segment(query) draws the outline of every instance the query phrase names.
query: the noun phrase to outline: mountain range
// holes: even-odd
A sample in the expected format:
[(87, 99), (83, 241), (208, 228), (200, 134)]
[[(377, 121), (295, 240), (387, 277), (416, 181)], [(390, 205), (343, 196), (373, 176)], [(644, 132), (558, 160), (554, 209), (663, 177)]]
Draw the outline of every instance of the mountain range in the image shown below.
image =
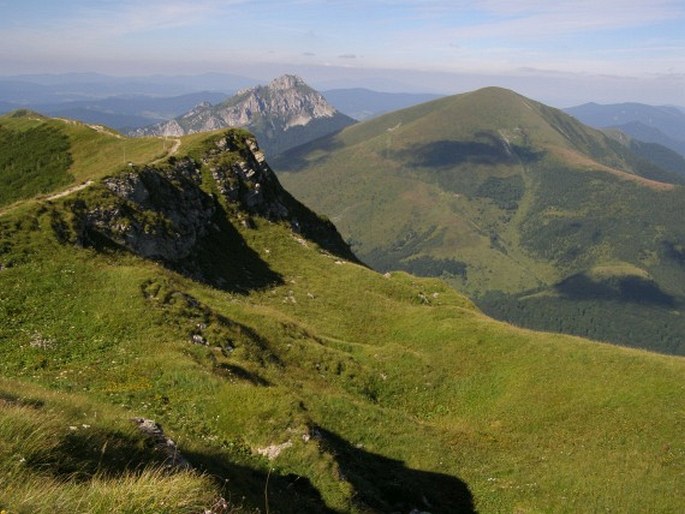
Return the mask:
[(217, 105), (206, 103), (201, 104), (185, 114), (172, 120), (132, 131), (132, 136), (176, 136), (208, 131), (229, 127), (245, 127), (252, 131), (258, 138), (266, 152), (273, 155), (292, 147), (332, 133), (354, 123), (353, 119), (341, 113), (331, 106), (320, 93), (308, 86), (301, 78), (291, 75), (285, 75), (275, 79), (266, 86), (259, 86), (241, 91), (226, 101)]
[[(11, 512), (330, 513), (433, 512), (678, 512), (685, 489), (682, 473), (685, 362), (681, 358), (603, 344), (574, 337), (524, 330), (490, 319), (445, 282), (396, 272), (380, 274), (359, 263), (333, 225), (303, 206), (281, 187), (252, 134), (234, 129), (181, 137), (171, 145), (163, 138), (126, 138), (109, 129), (22, 112), (0, 117), (0, 387), (0, 510)], [(347, 167), (360, 193), (383, 197), (372, 181), (381, 179), (396, 193), (404, 182), (413, 184), (396, 198), (404, 206), (393, 219), (371, 221), (371, 230), (385, 229), (439, 202), (441, 193), (429, 185), (448, 178), (426, 164), (455, 165), (464, 160), (464, 139), (431, 144), (420, 138), (433, 128), (469, 131), (468, 102), (478, 120), (494, 116), (502, 133), (482, 135), (467, 145), (473, 173), (462, 167), (476, 192), (444, 192), (465, 212), (483, 212), (482, 218), (452, 222), (468, 230), (472, 222), (496, 221), (526, 203), (548, 223), (525, 233), (546, 251), (573, 259), (573, 238), (584, 234), (582, 212), (517, 197), (517, 171), (549, 193), (546, 181), (567, 183), (568, 203), (593, 192), (579, 186), (586, 179), (598, 193), (608, 183), (618, 197), (642, 192), (665, 204), (677, 189), (584, 157), (588, 147), (607, 160), (612, 143), (571, 122), (550, 133), (546, 123), (566, 121), (562, 115), (508, 91), (488, 90), (437, 101), (452, 117), (440, 120), (432, 104), (344, 129), (332, 142), (358, 145)], [(401, 139), (424, 168), (393, 178)], [(364, 176), (352, 171), (369, 157), (383, 165), (375, 175)], [(342, 203), (347, 200), (341, 176), (332, 173)], [(527, 281), (521, 266), (509, 265), (514, 280)], [(434, 173), (424, 183), (410, 182), (411, 173)], [(650, 219), (640, 212), (630, 220), (639, 229)], [(582, 170), (561, 166), (570, 153)], [(535, 167), (556, 157), (558, 170)], [(500, 181), (487, 177), (494, 160)], [(560, 228), (571, 241), (550, 238)], [(629, 199), (613, 206), (619, 218)], [(523, 254), (510, 245), (512, 260)], [(644, 254), (653, 263), (660, 255)]]
[(562, 332), (683, 355), (684, 349), (685, 268), (683, 264), (685, 193), (682, 174), (666, 171), (632, 152), (629, 145), (581, 123), (565, 113), (504, 89), (488, 88), (429, 102), (363, 122), (280, 155), (273, 163), (286, 187), (307, 204), (330, 217), (362, 260), (379, 271), (402, 269), (422, 276), (440, 276), (473, 298), (488, 314), (523, 326)]
[(88, 100), (32, 105), (30, 109), (49, 116), (60, 117), (78, 120), (87, 123), (105, 125), (120, 131), (137, 128), (173, 118), (187, 112), (197, 105), (204, 102), (218, 103), (223, 101), (231, 95), (207, 91), (202, 91), (173, 97), (127, 96), (118, 96), (95, 100)]
[[(0, 114), (19, 109), (29, 109), (49, 116), (64, 117), (90, 123), (104, 125), (125, 132), (172, 119), (187, 113), (201, 103), (219, 104), (239, 90), (254, 86), (256, 80), (235, 75), (218, 73), (193, 76), (164, 77), (160, 76), (136, 77), (115, 77), (89, 73), (85, 74), (46, 75), (28, 75), (0, 78)], [(355, 119), (360, 120), (437, 98), (440, 95), (428, 94), (379, 92), (361, 88), (323, 90), (323, 95), (329, 103), (342, 113)]]
[(564, 110), (584, 123), (597, 128), (615, 128), (639, 141), (658, 144), (677, 152), (685, 158), (685, 113), (681, 108), (670, 106), (652, 106), (636, 103), (627, 103), (602, 105), (594, 103), (589, 103)]
[(0, 78), (0, 98), (18, 108), (28, 108), (36, 105), (78, 101), (100, 100), (111, 97), (143, 96), (158, 97), (170, 97), (206, 91), (229, 93), (255, 84), (255, 79), (228, 73), (208, 73), (197, 75), (164, 76), (158, 75), (120, 77), (95, 73), (68, 73), (66, 74), (41, 74), (6, 76)]

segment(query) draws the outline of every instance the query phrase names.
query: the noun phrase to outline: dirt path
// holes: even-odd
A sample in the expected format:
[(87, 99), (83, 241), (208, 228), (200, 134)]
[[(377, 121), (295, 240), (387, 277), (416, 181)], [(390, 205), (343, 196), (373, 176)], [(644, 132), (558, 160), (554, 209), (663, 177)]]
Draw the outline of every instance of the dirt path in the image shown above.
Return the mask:
[[(93, 184), (94, 180), (87, 180), (86, 182), (76, 185), (70, 187), (61, 191), (45, 196), (38, 196), (35, 200), (49, 201), (65, 197), (85, 189)], [(154, 165), (176, 154), (180, 148), (181, 144), (181, 138), (173, 138), (174, 144), (165, 155), (149, 163), (149, 165)], [(0, 216), (1, 216), (15, 209), (21, 202), (18, 204), (10, 205), (4, 208), (0, 208)]]
[(170, 150), (163, 156), (149, 163), (150, 165), (154, 165), (176, 154), (181, 146), (181, 138), (173, 138), (174, 143)]
[(65, 197), (69, 195), (82, 190), (88, 187), (93, 184), (93, 180), (89, 180), (85, 182), (68, 188), (64, 190), (47, 196), (39, 199), (48, 200), (54, 200), (60, 198)]

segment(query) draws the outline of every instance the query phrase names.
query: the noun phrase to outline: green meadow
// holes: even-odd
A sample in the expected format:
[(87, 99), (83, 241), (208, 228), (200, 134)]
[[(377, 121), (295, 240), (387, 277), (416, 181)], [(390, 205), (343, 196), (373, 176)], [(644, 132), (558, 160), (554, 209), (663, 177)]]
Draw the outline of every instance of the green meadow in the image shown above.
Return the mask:
[[(137, 172), (117, 164), (76, 172), (73, 164), (65, 171), (78, 181), (95, 180), (95, 185), (54, 200), (32, 197), (0, 215), (0, 510), (14, 512), (197, 512), (214, 507), (216, 512), (443, 512), (679, 512), (685, 492), (685, 360), (568, 336), (521, 329), (489, 318), (445, 281), (397, 272), (381, 274), (323, 248), (293, 231), (291, 222), (246, 215), (238, 208), (220, 210), (224, 221), (197, 243), (211, 252), (216, 273), (225, 273), (226, 281), (211, 283), (161, 260), (145, 259), (122, 247), (95, 240), (89, 245), (78, 244), (72, 222), (84, 209), (123, 201), (97, 182), (106, 175)], [(193, 468), (175, 470), (130, 420), (140, 416), (158, 421)], [(176, 160), (190, 152), (203, 173), (202, 189), (212, 193), (206, 148), (199, 135), (184, 139)], [(149, 161), (158, 158), (160, 140), (141, 140), (149, 146)], [(70, 135), (72, 124), (51, 120), (42, 123)], [(64, 182), (56, 182), (39, 190), (42, 195), (60, 190)]]

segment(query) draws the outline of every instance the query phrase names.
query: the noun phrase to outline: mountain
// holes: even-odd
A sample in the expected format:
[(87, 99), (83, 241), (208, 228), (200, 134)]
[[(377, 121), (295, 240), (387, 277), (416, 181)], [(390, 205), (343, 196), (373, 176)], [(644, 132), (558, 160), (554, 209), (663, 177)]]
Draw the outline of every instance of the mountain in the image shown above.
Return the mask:
[[(109, 130), (23, 112), (0, 118), (1, 134), (14, 144), (0, 146), (5, 159), (0, 176), (23, 176), (26, 191), (41, 191), (0, 208), (0, 508), (9, 512), (331, 513), (432, 512), (678, 512), (685, 489), (681, 472), (684, 359), (592, 342), (573, 337), (522, 330), (487, 318), (467, 299), (441, 281), (398, 273), (379, 274), (357, 263), (331, 224), (306, 209), (282, 189), (251, 134), (236, 129), (183, 137), (172, 146), (160, 138), (127, 139)], [(64, 181), (50, 182), (31, 160), (13, 157), (40, 152), (48, 142), (57, 157), (44, 174), (63, 173)], [(130, 166), (114, 150), (125, 146), (135, 160)], [(165, 148), (161, 155), (143, 155), (154, 148)]]
[(273, 162), (285, 186), (308, 205), (330, 217), (361, 259), (378, 271), (403, 270), (425, 276), (440, 276), (471, 296), (489, 314), (524, 326), (569, 333), (676, 354), (684, 354), (685, 269), (683, 265), (685, 194), (681, 176), (660, 169), (631, 153), (623, 144), (561, 112), (505, 89), (488, 88), (411, 107), (347, 128), (341, 132), (284, 153)]
[(350, 88), (348, 89), (335, 89), (324, 91), (323, 96), (341, 112), (357, 120), (368, 119), (379, 115), (436, 99), (442, 96), (434, 94), (378, 92), (363, 88)]
[[(625, 131), (625, 125), (622, 129), (603, 129), (605, 133), (619, 142), (629, 149), (633, 154), (651, 164), (669, 173), (685, 177), (685, 157), (679, 153), (662, 144), (645, 142), (645, 139), (637, 139), (628, 135)], [(663, 179), (668, 181), (670, 176), (664, 176)]]
[(685, 113), (676, 107), (664, 106), (653, 106), (636, 103), (628, 103), (601, 105), (593, 103), (589, 103), (564, 110), (584, 123), (597, 128), (616, 128), (640, 141), (659, 144), (685, 156)]
[(35, 105), (61, 103), (75, 101), (93, 101), (115, 96), (134, 96), (139, 95), (161, 97), (169, 97), (195, 93), (201, 91), (212, 91), (228, 93), (254, 84), (256, 80), (233, 74), (208, 73), (200, 75), (178, 76), (167, 76), (159, 75), (118, 77), (94, 73), (69, 73), (67, 74), (45, 74), (6, 76), (0, 78), (0, 99), (14, 105), (14, 109), (35, 107)]
[(355, 122), (349, 117), (344, 115), (328, 104), (322, 95), (308, 86), (298, 77), (291, 75), (283, 75), (265, 86), (259, 86), (239, 92), (227, 101), (215, 106), (205, 103), (198, 105), (187, 113), (175, 119), (130, 132), (134, 136), (158, 135), (176, 136), (214, 130), (224, 127), (245, 127), (255, 133), (268, 155), (273, 155), (292, 147), (339, 130)]
[(659, 145), (669, 149), (678, 153), (682, 156), (685, 156), (685, 140), (681, 139), (676, 139), (665, 134), (661, 130), (638, 121), (632, 121), (616, 127), (615, 128), (638, 140), (645, 142)]
[[(87, 123), (104, 125), (120, 130), (143, 127), (162, 120), (168, 120), (186, 112), (198, 103), (207, 102), (217, 103), (226, 99), (230, 95), (207, 91), (171, 97), (133, 96), (117, 96), (94, 100), (87, 100), (47, 104), (39, 104), (31, 105), (30, 109), (49, 116), (73, 119)], [(15, 106), (7, 110), (15, 110)]]

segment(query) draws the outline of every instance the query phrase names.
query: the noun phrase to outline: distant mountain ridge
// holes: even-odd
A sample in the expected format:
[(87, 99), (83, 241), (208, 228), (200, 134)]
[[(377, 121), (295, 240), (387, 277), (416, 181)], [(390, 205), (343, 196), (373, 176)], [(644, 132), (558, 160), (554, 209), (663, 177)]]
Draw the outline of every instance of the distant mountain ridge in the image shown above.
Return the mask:
[(14, 105), (14, 109), (25, 107), (32, 107), (39, 104), (50, 104), (74, 101), (93, 101), (115, 96), (134, 95), (145, 95), (159, 97), (169, 97), (195, 93), (201, 91), (213, 91), (230, 93), (255, 83), (254, 79), (237, 75), (221, 73), (209, 73), (191, 76), (165, 76), (159, 75), (118, 77), (94, 73), (70, 73), (66, 74), (21, 75), (0, 77), (0, 99)]
[(87, 123), (101, 124), (121, 131), (125, 131), (142, 127), (175, 117), (186, 112), (194, 106), (204, 102), (218, 103), (226, 99), (229, 94), (207, 91), (200, 92), (170, 97), (154, 97), (141, 95), (108, 97), (103, 99), (74, 101), (49, 104), (37, 104), (31, 108), (45, 115), (74, 119)]
[(301, 78), (293, 75), (284, 75), (275, 79), (267, 85), (242, 90), (221, 104), (213, 105), (206, 103), (199, 104), (187, 113), (174, 119), (130, 132), (134, 136), (178, 136), (230, 127), (245, 127), (254, 133), (267, 154), (273, 155), (290, 148), (337, 131), (354, 123), (353, 119), (341, 113), (331, 106), (321, 94), (307, 85)]
[(364, 88), (348, 88), (327, 90), (322, 92), (325, 98), (340, 111), (357, 120), (363, 120), (378, 116), (385, 113), (433, 100), (442, 97), (443, 95), (424, 93), (396, 93), (375, 91)]
[(602, 105), (594, 103), (589, 103), (565, 109), (564, 111), (586, 124), (596, 128), (615, 128), (638, 140), (648, 143), (655, 143), (664, 146), (685, 156), (685, 112), (676, 107), (668, 106), (654, 106), (638, 103), (626, 103)]
[[(683, 184), (685, 182), (685, 156), (663, 144), (652, 142), (646, 142), (649, 138), (629, 136), (625, 125), (620, 128), (611, 129), (604, 129), (605, 133), (622, 144), (638, 157), (665, 171), (670, 174), (682, 177)], [(651, 132), (661, 133), (656, 129), (645, 127), (644, 128)], [(639, 122), (632, 122), (627, 125), (643, 125)], [(667, 181), (669, 177), (664, 177)]]

